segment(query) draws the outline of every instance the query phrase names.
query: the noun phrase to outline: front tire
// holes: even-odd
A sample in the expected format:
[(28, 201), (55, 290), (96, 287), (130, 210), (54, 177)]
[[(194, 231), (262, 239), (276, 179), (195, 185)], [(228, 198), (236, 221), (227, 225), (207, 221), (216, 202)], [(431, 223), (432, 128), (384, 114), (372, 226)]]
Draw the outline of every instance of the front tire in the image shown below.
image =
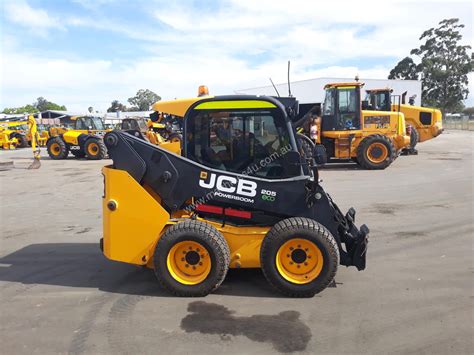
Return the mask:
[(384, 169), (390, 165), (396, 158), (396, 149), (392, 142), (387, 136), (376, 134), (364, 138), (357, 148), (357, 161), (363, 168), (371, 170), (380, 169)]
[(325, 289), (335, 277), (339, 263), (339, 250), (335, 239), (325, 227), (312, 219), (296, 217), (283, 220), (277, 223), (267, 234), (262, 243), (260, 256), (263, 273), (270, 284), (281, 293), (291, 297), (311, 297)]
[(86, 142), (84, 146), (84, 149), (86, 157), (91, 160), (100, 160), (105, 158), (107, 150), (106, 147), (103, 142), (102, 139), (93, 137), (95, 138), (89, 138)]
[(154, 266), (155, 274), (161, 286), (176, 296), (193, 297), (205, 296), (218, 288), (225, 278), (230, 264), (230, 251), (226, 241), (221, 233), (215, 228), (207, 223), (193, 220), (190, 220), (171, 225), (159, 239), (154, 254)]
[(66, 159), (69, 153), (69, 149), (67, 145), (63, 140), (61, 137), (57, 136), (48, 140), (47, 144), (47, 148), (48, 154), (49, 155), (51, 159), (56, 160)]

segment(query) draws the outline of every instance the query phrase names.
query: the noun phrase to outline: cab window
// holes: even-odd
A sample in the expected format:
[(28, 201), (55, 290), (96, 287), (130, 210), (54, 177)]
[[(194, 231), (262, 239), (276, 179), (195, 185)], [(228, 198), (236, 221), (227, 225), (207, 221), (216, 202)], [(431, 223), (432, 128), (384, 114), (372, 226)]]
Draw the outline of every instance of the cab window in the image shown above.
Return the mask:
[(349, 130), (354, 129), (360, 129), (360, 122), (358, 112), (358, 108), (359, 104), (357, 94), (355, 88), (348, 88), (346, 89), (338, 89), (338, 121), (339, 119), (338, 125), (341, 129), (345, 129)]
[(288, 168), (285, 163), (284, 155), (289, 149), (290, 140), (285, 120), (278, 110), (268, 109), (270, 110), (231, 110), (227, 111), (195, 110), (185, 119), (186, 149), (185, 153), (187, 157), (197, 162), (210, 167), (232, 172), (268, 178), (282, 178), (289, 177)]

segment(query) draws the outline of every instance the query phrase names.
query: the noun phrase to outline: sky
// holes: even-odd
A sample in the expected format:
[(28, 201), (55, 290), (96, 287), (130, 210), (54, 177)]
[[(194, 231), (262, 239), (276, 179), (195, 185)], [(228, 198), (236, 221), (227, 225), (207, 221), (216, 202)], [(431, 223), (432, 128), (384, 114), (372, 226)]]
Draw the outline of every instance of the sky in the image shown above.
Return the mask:
[[(211, 94), (230, 94), (238, 89), (268, 85), (270, 76), (276, 84), (286, 81), (287, 61), (291, 60), (291, 77), (292, 81), (323, 77), (356, 77), (378, 79), (386, 78), (390, 70), (414, 48), (419, 46), (419, 37), (424, 30), (436, 26), (442, 19), (456, 17), (465, 25), (463, 44), (473, 44), (473, 1), (345, 1), (259, 0), (189, 1), (135, 0), (0, 0), (1, 78), (0, 109), (32, 103), (40, 96), (78, 112), (85, 112), (90, 105), (99, 111), (105, 111), (113, 99), (124, 103), (140, 89), (150, 89), (165, 99), (196, 96), (198, 85), (208, 85)], [(469, 104), (474, 106), (474, 78), (471, 74)]]

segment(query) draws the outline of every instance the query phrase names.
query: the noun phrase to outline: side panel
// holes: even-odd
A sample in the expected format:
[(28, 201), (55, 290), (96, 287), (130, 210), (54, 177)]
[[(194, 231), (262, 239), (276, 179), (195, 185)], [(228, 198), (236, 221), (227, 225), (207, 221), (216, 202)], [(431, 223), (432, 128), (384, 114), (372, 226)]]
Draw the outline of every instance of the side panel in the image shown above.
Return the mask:
[[(442, 124), (442, 115), (440, 110), (431, 108), (417, 106), (405, 105), (400, 105), (400, 110), (405, 116), (406, 122), (414, 127), (417, 131), (419, 135), (419, 143), (433, 138), (437, 136), (442, 133), (443, 129)], [(392, 110), (398, 110), (398, 105), (392, 105)]]
[[(152, 196), (125, 171), (104, 167), (102, 171), (104, 178), (103, 217), (103, 250), (108, 259), (140, 265), (144, 265), (153, 257), (154, 246), (170, 216)], [(115, 209), (108, 208), (110, 204), (115, 204)]]

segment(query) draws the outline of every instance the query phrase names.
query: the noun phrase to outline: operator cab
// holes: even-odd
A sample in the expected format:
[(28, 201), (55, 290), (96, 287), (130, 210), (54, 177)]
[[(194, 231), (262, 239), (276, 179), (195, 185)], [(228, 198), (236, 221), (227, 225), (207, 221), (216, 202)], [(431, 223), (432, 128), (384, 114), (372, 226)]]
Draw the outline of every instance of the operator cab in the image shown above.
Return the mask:
[(105, 130), (104, 124), (102, 120), (98, 117), (88, 116), (84, 116), (82, 117), (78, 117), (76, 120), (75, 125), (75, 129), (78, 130)]
[(360, 88), (364, 85), (361, 83), (336, 83), (332, 84), (326, 84), (325, 89), (326, 93), (325, 98), (321, 112), (322, 116), (322, 131), (336, 131), (357, 130), (361, 128)]
[(379, 111), (391, 111), (391, 94), (392, 90), (387, 88), (388, 89), (382, 89), (368, 90), (366, 91), (367, 95), (364, 101), (365, 105), (364, 105), (363, 109)]
[(233, 97), (220, 97), (198, 102), (190, 108), (186, 114), (184, 122), (184, 155), (190, 159), (206, 166), (224, 171), (270, 179), (281, 179), (301, 175), (301, 162), (294, 138), (293, 131), (286, 114), (285, 109), (279, 101), (269, 97)]

